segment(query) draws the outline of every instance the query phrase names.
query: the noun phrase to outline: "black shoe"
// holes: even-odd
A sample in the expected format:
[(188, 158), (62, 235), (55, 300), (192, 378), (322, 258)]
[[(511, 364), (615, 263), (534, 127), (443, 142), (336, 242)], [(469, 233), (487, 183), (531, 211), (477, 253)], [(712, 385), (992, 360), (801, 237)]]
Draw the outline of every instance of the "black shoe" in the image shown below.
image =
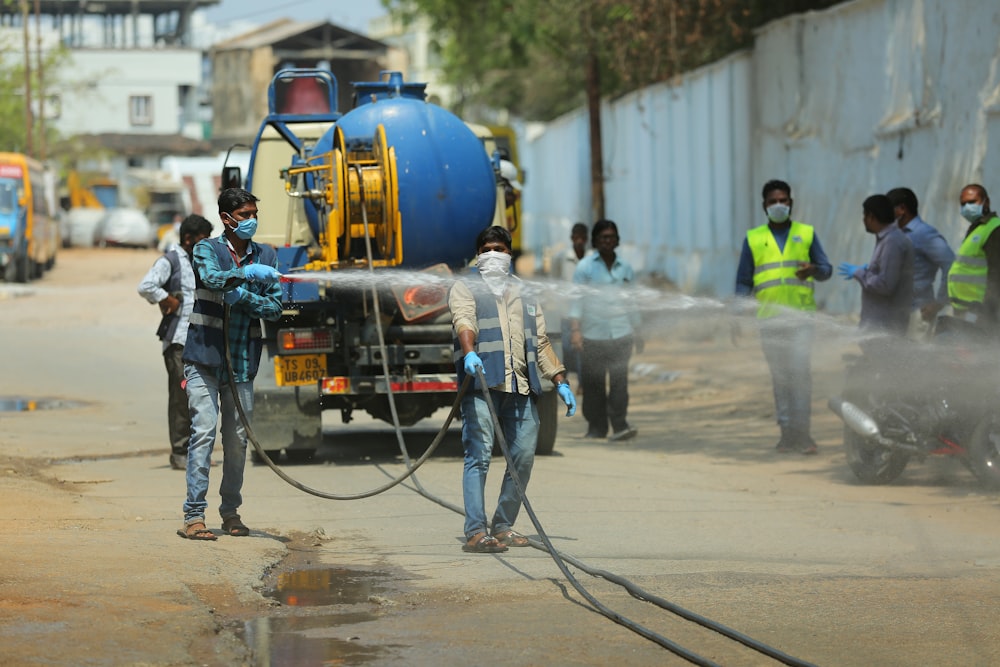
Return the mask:
[(594, 431), (588, 431), (583, 437), (586, 439), (604, 439), (608, 436), (605, 434), (598, 433)]
[(638, 432), (635, 428), (628, 426), (624, 429), (614, 433), (608, 438), (609, 441), (614, 442), (628, 440), (634, 438)]
[(177, 470), (186, 470), (187, 456), (186, 454), (173, 454), (173, 452), (170, 456), (170, 464), (172, 469)]

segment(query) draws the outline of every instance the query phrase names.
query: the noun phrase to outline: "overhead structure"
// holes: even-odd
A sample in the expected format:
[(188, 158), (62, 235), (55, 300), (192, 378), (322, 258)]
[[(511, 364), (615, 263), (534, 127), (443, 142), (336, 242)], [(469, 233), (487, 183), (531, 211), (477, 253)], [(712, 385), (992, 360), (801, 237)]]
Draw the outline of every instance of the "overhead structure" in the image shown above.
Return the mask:
[[(84, 45), (83, 32), (85, 19), (100, 19), (103, 23), (103, 48), (129, 48), (149, 45), (139, 43), (139, 16), (152, 16), (155, 43), (171, 46), (187, 46), (190, 42), (191, 15), (197, 10), (219, 5), (222, 0), (31, 0), (30, 7), (32, 15), (36, 11), (43, 16), (51, 18), (64, 43), (70, 47)], [(20, 2), (0, 3), (0, 25), (20, 25), (22, 10)], [(126, 28), (126, 23), (131, 18), (131, 29)], [(132, 43), (125, 43), (129, 36)]]

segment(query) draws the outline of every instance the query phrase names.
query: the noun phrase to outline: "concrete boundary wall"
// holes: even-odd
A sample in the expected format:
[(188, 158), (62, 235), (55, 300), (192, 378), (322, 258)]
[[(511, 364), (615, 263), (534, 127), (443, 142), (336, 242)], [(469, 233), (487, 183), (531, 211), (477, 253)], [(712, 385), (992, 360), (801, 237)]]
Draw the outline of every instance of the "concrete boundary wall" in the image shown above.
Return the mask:
[[(781, 178), (793, 185), (794, 217), (814, 225), (833, 263), (865, 263), (874, 243), (861, 224), (861, 203), (866, 196), (905, 184), (918, 194), (921, 215), (957, 247), (967, 226), (958, 215), (958, 191), (967, 182), (980, 182), (994, 192), (994, 208), (1000, 208), (1000, 4), (994, 0), (855, 0), (824, 11), (787, 17), (760, 29), (753, 49), (689, 73), (675, 83), (650, 87), (604, 105), (603, 114), (607, 215), (620, 224), (624, 254), (645, 274), (660, 274), (687, 292), (725, 296), (731, 293), (740, 244), (747, 229), (763, 222), (759, 189), (768, 178)], [(565, 246), (572, 221), (591, 222), (586, 113), (579, 109), (551, 123), (525, 142), (525, 165), (530, 175), (524, 196), (526, 239), (533, 250)], [(860, 290), (836, 277), (816, 289), (821, 308), (833, 313), (857, 312)]]

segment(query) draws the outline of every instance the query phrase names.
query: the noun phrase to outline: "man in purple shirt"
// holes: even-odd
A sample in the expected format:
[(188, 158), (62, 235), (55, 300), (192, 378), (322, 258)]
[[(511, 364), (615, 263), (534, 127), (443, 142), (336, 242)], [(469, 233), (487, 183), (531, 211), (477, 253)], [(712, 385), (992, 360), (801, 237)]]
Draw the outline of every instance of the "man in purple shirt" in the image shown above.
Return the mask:
[(902, 336), (906, 333), (909, 323), (913, 292), (914, 249), (911, 242), (895, 222), (893, 207), (888, 197), (884, 195), (872, 195), (863, 202), (863, 220), (866, 231), (876, 236), (876, 244), (868, 264), (860, 266), (842, 262), (837, 272), (847, 280), (856, 279), (862, 287), (862, 298), (860, 326), (863, 330)]
[[(955, 254), (941, 234), (932, 226), (921, 219), (918, 212), (918, 199), (910, 188), (899, 187), (891, 190), (886, 195), (892, 204), (897, 223), (913, 244), (915, 252), (914, 261), (913, 297), (908, 335), (917, 340), (926, 340), (933, 330), (933, 324), (939, 311), (949, 303), (947, 288), (947, 275), (955, 258)], [(936, 291), (933, 283), (939, 270), (940, 280)]]

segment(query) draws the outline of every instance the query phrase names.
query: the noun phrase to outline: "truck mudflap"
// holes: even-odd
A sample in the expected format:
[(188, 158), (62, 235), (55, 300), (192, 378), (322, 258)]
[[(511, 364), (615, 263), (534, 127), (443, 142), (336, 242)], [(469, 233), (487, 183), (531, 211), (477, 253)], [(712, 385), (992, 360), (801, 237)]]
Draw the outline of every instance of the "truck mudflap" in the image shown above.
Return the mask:
[[(251, 426), (258, 442), (272, 459), (277, 459), (283, 449), (290, 461), (310, 461), (322, 442), (323, 436), (320, 404), (315, 385), (309, 386), (275, 386), (274, 365), (262, 363), (254, 385), (254, 407)], [(255, 450), (251, 454), (254, 462), (260, 462)]]

